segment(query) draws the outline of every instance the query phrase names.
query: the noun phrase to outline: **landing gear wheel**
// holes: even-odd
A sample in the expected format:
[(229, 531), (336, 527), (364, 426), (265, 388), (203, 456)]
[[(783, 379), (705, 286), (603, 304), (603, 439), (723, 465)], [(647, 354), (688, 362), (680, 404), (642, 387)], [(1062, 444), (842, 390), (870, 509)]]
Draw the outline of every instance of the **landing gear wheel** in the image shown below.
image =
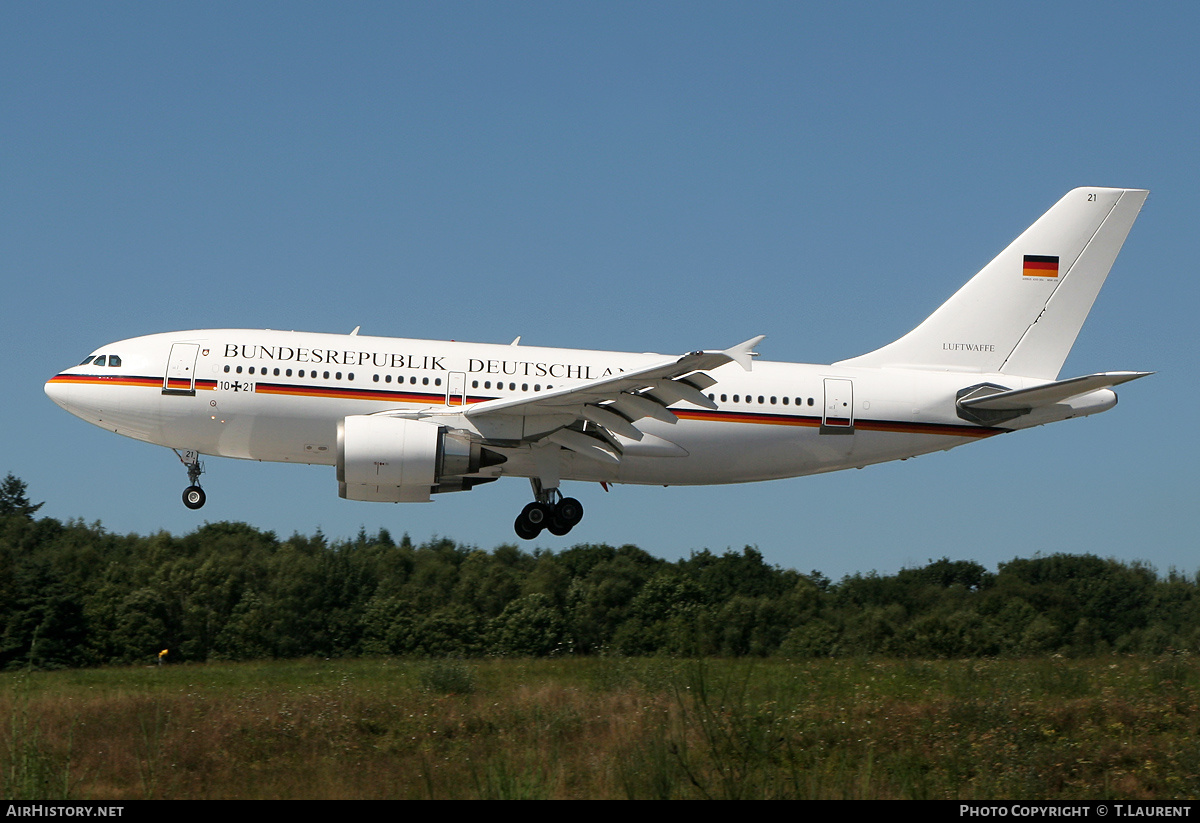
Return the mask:
[(576, 499), (567, 497), (560, 500), (555, 507), (554, 512), (554, 519), (566, 525), (568, 530), (578, 524), (583, 519), (583, 508), (581, 503)]
[(526, 520), (529, 524), (539, 529), (539, 531), (549, 523), (552, 515), (552, 509), (547, 505), (536, 501), (525, 506), (520, 516)]
[(547, 529), (556, 536), (564, 536), (569, 533), (576, 524), (582, 519), (583, 511), (581, 503), (573, 498), (563, 498), (555, 506)]
[(185, 489), (182, 496), (184, 504), (187, 508), (195, 510), (203, 507), (206, 501), (206, 495), (202, 488), (196, 485), (192, 485)]
[(526, 540), (535, 538), (541, 533), (542, 529), (551, 525), (552, 516), (550, 507), (542, 503), (534, 502), (525, 506), (521, 513), (517, 518), (514, 525), (515, 530), (518, 536)]
[(537, 537), (541, 531), (541, 527), (535, 527), (528, 522), (523, 513), (516, 518), (514, 528), (517, 536), (524, 540), (531, 540)]

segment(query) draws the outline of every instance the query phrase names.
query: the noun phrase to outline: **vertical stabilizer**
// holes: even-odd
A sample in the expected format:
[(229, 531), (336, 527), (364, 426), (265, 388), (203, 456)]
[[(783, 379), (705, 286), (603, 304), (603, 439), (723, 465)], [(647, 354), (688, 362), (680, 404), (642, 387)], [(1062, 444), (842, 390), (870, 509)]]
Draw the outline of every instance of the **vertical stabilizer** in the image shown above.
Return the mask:
[(1148, 193), (1141, 189), (1079, 188), (1068, 193), (911, 333), (877, 350), (842, 362), (837, 365), (901, 367), (979, 373), (1004, 373), (1048, 379), (1055, 379)]

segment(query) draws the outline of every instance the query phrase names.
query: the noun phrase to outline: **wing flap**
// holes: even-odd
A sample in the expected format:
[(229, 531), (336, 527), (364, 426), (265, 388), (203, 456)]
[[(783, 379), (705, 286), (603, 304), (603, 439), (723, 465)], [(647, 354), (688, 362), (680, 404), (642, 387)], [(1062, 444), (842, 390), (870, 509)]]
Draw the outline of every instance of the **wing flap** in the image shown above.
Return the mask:
[(677, 416), (666, 408), (666, 404), (647, 394), (636, 394), (622, 391), (617, 398), (609, 403), (608, 407), (613, 409), (634, 421), (647, 417), (653, 418), (665, 423), (672, 424), (678, 421)]
[(659, 380), (647, 393), (667, 406), (677, 402), (685, 401), (698, 406), (712, 410), (718, 409), (716, 403), (705, 395), (699, 390), (683, 379)]
[(643, 438), (643, 433), (633, 425), (633, 421), (610, 407), (588, 404), (583, 407), (582, 414), (585, 419), (607, 429), (615, 434), (622, 435), (637, 442)]
[(577, 454), (603, 463), (616, 464), (620, 462), (620, 454), (610, 450), (611, 446), (607, 442), (603, 443), (599, 440), (581, 432), (564, 428), (556, 431), (548, 435), (547, 439)]

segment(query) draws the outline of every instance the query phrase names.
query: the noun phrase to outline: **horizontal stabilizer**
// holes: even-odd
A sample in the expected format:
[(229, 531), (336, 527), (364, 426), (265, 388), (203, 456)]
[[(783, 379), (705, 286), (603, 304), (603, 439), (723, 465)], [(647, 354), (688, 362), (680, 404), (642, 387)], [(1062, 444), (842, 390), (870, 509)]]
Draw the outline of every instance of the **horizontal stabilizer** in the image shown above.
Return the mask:
[(1149, 375), (1153, 372), (1120, 371), (1095, 374), (1068, 379), (1030, 388), (989, 393), (978, 393), (961, 398), (958, 402), (959, 406), (974, 410), (999, 411), (1025, 411), (1062, 402), (1069, 399), (1102, 389), (1110, 388)]

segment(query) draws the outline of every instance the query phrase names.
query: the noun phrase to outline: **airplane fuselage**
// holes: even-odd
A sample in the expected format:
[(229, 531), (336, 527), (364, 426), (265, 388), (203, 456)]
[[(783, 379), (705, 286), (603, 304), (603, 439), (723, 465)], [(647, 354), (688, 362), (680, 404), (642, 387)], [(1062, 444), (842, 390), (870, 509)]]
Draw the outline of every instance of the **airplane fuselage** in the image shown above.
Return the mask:
[[(123, 435), (172, 448), (240, 459), (332, 465), (336, 462), (337, 423), (345, 417), (405, 409), (440, 412), (499, 398), (526, 396), (566, 388), (662, 361), (663, 355), (261, 330), (207, 330), (150, 335), (104, 346), (88, 362), (55, 375), (46, 388), (56, 402), (89, 422)], [(858, 368), (759, 361), (747, 372), (730, 363), (709, 372), (718, 381), (704, 392), (718, 407), (711, 410), (680, 403), (671, 407), (679, 423), (646, 422), (643, 440), (627, 442), (621, 463), (607, 464), (565, 453), (562, 479), (669, 485), (738, 483), (792, 477), (866, 465), (946, 449), (1008, 430), (965, 422), (956, 412), (956, 394), (966, 386), (989, 381), (1014, 390), (1041, 382), (1004, 375), (969, 375), (901, 369)], [(1116, 402), (1113, 392), (1103, 389), (1032, 421), (1024, 419), (1010, 429), (1103, 410)], [(507, 461), (495, 474), (532, 477), (534, 468), (520, 447), (506, 450)], [(121, 365), (106, 365), (115, 354)]]

